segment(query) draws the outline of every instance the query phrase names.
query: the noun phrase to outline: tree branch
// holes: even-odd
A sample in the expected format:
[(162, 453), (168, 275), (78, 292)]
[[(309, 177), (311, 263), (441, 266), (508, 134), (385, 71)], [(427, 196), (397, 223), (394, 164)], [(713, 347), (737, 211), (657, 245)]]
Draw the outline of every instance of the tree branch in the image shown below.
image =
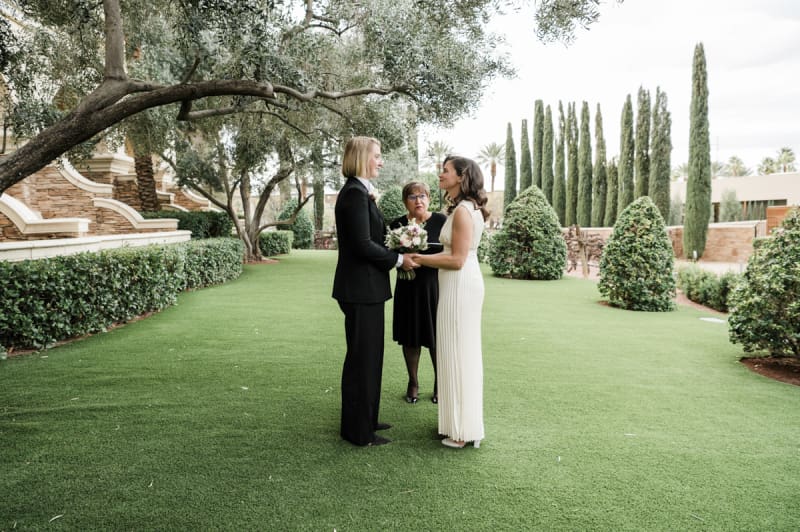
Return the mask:
[(314, 90), (305, 92), (301, 92), (291, 87), (280, 85), (273, 85), (274, 92), (284, 94), (296, 100), (306, 102), (310, 101), (317, 97), (334, 100), (342, 99), (349, 97), (375, 94), (380, 95), (387, 95), (393, 93), (401, 93), (410, 96), (409, 88), (405, 86), (394, 86), (385, 88), (377, 87), (365, 87), (339, 92), (335, 92)]
[(103, 0), (104, 13), (105, 17), (105, 56), (104, 79), (122, 81), (127, 79), (127, 75), (125, 70), (124, 45), (124, 35), (120, 5), (118, 0)]

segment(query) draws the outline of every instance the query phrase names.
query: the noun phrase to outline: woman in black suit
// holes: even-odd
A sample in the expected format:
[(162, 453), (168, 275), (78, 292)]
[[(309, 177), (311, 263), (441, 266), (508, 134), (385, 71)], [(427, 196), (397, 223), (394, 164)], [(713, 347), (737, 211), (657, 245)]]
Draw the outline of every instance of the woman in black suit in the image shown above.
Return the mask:
[[(416, 270), (414, 279), (404, 279), (397, 277), (394, 295), (393, 318), (393, 339), (401, 345), (409, 378), (405, 398), (407, 402), (413, 404), (417, 402), (419, 386), (418, 369), (422, 348), (428, 347), (434, 371), (434, 385), (431, 399), (433, 403), (438, 403), (436, 372), (435, 328), (438, 299), (438, 270), (434, 268), (421, 267)], [(413, 220), (426, 229), (429, 248), (423, 254), (440, 252), (439, 233), (446, 219), (443, 213), (432, 213), (428, 210), (430, 202), (430, 190), (427, 184), (420, 182), (410, 182), (403, 187), (402, 196), (407, 213), (393, 220), (388, 227), (392, 229), (407, 225)]]
[(389, 272), (394, 266), (410, 270), (415, 265), (408, 255), (402, 255), (388, 249), (384, 244), (385, 224), (381, 213), (371, 196), (372, 188), (371, 180), (376, 178), (383, 164), (379, 140), (369, 137), (354, 137), (347, 142), (342, 163), (342, 173), (347, 179), (337, 197), (335, 212), (338, 246), (338, 258), (333, 287), (333, 295), (345, 316), (345, 331), (347, 348), (341, 382), (342, 406), (340, 431), (342, 438), (356, 445), (381, 445), (391, 441), (376, 434), (374, 431), (388, 429), (390, 425), (378, 421), (384, 348), (384, 304), (391, 296)]

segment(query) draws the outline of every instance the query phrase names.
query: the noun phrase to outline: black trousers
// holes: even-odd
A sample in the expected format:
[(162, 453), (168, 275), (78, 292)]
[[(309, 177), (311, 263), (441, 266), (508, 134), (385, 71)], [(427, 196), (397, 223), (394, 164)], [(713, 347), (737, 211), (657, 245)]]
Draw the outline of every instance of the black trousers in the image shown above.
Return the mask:
[(384, 302), (376, 304), (362, 304), (340, 303), (340, 307), (345, 316), (345, 330), (347, 350), (344, 363), (341, 382), (342, 405), (340, 434), (342, 438), (356, 445), (367, 445), (373, 441), (378, 420), (384, 350)]

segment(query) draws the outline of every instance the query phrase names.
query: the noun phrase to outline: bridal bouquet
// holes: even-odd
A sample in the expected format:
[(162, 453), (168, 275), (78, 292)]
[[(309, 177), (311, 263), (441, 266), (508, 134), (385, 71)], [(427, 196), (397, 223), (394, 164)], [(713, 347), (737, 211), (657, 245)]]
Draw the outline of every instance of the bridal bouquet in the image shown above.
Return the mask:
[[(385, 243), (388, 248), (401, 253), (413, 253), (428, 249), (427, 232), (422, 225), (417, 224), (416, 220), (411, 220), (408, 224), (389, 231), (386, 236)], [(398, 271), (398, 279), (411, 280), (415, 278), (415, 270), (406, 271), (401, 268)]]

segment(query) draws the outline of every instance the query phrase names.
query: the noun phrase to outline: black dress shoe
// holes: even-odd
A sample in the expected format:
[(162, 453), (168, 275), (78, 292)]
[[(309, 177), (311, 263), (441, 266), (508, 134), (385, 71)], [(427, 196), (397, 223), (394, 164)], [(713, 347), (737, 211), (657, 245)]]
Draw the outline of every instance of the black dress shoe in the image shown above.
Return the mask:
[(392, 428), (392, 425), (387, 423), (378, 423), (375, 428), (375, 430), (386, 430)]
[(384, 445), (390, 443), (391, 441), (390, 439), (386, 438), (376, 435), (373, 441), (367, 444), (367, 446), (375, 446)]

